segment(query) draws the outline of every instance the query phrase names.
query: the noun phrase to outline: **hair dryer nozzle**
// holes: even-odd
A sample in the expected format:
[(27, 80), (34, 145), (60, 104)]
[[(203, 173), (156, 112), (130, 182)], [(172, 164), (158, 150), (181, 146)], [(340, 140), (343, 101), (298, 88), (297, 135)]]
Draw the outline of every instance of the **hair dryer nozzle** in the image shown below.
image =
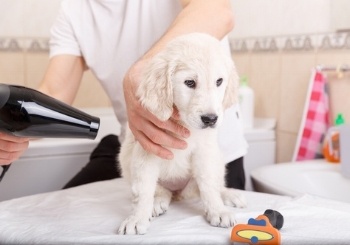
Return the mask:
[(100, 123), (100, 119), (96, 117), (89, 115), (62, 102), (33, 89), (19, 86), (0, 84), (0, 131), (18, 136), (30, 137), (53, 138), (85, 138), (94, 139), (97, 135)]

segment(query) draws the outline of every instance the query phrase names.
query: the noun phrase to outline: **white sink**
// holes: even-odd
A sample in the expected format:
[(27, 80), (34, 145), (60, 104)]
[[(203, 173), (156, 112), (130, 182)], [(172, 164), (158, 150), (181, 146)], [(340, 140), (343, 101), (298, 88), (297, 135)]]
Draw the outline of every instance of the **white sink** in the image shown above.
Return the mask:
[(280, 163), (257, 168), (251, 172), (252, 183), (255, 191), (264, 192), (274, 194), (285, 195), (294, 197), (304, 194), (309, 194), (331, 199), (350, 203), (350, 179), (343, 176), (340, 171), (340, 165), (329, 163), (323, 160), (314, 160), (295, 163)]

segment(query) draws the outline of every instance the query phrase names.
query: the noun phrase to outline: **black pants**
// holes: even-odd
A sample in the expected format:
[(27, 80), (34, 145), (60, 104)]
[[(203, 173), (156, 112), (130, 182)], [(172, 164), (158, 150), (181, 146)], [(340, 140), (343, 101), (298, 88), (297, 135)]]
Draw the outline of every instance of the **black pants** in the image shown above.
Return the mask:
[[(119, 169), (117, 166), (117, 156), (120, 151), (120, 144), (117, 135), (109, 135), (104, 137), (92, 153), (89, 161), (84, 168), (73, 177), (63, 188), (64, 189), (89, 183), (97, 181), (107, 180), (122, 177)], [(232, 188), (240, 189), (244, 190), (245, 186), (245, 179), (243, 163), (243, 158), (240, 158), (227, 164), (226, 167), (227, 172), (225, 177), (226, 181), (226, 186)]]

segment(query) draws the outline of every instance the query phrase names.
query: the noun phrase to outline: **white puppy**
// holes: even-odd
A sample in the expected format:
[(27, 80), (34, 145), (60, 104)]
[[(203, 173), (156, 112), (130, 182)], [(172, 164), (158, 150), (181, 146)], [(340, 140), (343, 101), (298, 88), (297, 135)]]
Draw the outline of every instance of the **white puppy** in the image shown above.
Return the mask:
[(176, 193), (177, 198), (185, 198), (200, 194), (208, 222), (213, 226), (228, 227), (233, 226), (235, 221), (234, 213), (226, 205), (241, 207), (245, 206), (245, 200), (235, 190), (224, 187), (225, 166), (217, 142), (217, 132), (219, 125), (223, 118), (224, 109), (237, 102), (237, 94), (238, 78), (234, 64), (232, 60), (223, 49), (220, 42), (215, 38), (205, 34), (193, 33), (178, 37), (169, 43), (165, 49), (151, 60), (142, 80), (137, 93), (143, 106), (164, 122), (171, 117), (174, 106), (178, 109), (182, 124), (190, 130), (191, 134), (187, 140), (188, 146), (185, 150), (172, 150), (174, 154), (174, 160), (164, 160), (144, 150), (141, 145), (137, 142), (129, 129), (126, 134), (126, 140), (122, 145), (119, 160), (123, 176), (131, 183), (133, 212), (121, 225), (118, 231), (119, 234), (145, 234), (150, 224), (151, 218), (166, 212), (174, 193)]

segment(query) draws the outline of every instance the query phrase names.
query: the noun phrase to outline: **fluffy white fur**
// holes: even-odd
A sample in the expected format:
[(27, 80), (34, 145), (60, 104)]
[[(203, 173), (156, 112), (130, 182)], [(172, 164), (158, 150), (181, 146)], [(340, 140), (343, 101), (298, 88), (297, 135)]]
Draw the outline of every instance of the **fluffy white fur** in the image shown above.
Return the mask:
[[(151, 60), (138, 90), (138, 95), (143, 106), (163, 121), (167, 120), (171, 117), (174, 105), (178, 108), (182, 124), (190, 130), (191, 136), (187, 139), (188, 147), (184, 150), (172, 150), (175, 156), (173, 160), (164, 160), (144, 150), (141, 145), (137, 142), (129, 129), (126, 134), (126, 139), (122, 146), (119, 159), (123, 175), (130, 182), (132, 193), (133, 212), (121, 225), (118, 231), (119, 234), (142, 234), (146, 233), (152, 218), (166, 212), (175, 193), (177, 198), (189, 198), (199, 194), (203, 203), (206, 218), (212, 226), (228, 227), (233, 226), (235, 222), (234, 213), (224, 205), (240, 207), (245, 207), (245, 199), (233, 189), (224, 188), (225, 167), (217, 142), (217, 129), (223, 117), (224, 109), (236, 103), (237, 97), (238, 78), (234, 64), (232, 60), (223, 49), (218, 40), (206, 34), (192, 33), (174, 39), (164, 50)], [(177, 189), (168, 188), (167, 182), (175, 183), (180, 182), (187, 184)]]

